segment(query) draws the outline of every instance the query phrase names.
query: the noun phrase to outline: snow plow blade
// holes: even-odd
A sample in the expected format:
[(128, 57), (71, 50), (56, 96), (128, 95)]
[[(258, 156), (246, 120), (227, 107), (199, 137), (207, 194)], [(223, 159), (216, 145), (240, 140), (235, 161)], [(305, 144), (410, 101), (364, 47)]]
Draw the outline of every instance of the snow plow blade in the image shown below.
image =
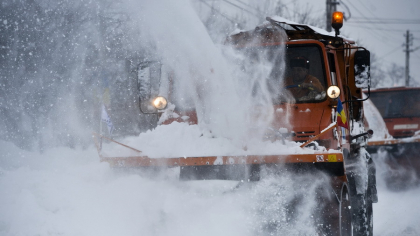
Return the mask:
[[(180, 167), (180, 178), (185, 180), (214, 179), (237, 180), (243, 180), (258, 181), (260, 178), (259, 174), (261, 164), (270, 167), (279, 167), (283, 166), (289, 171), (299, 171), (307, 173), (318, 170), (333, 176), (344, 176), (344, 167), (342, 154), (317, 154), (283, 155), (262, 155), (232, 156), (217, 156), (195, 157), (159, 158), (151, 158), (143, 156), (117, 157), (101, 157), (101, 162), (105, 162), (109, 163), (111, 167), (118, 168), (157, 168)], [(325, 160), (319, 161), (323, 158)]]
[(217, 156), (195, 157), (182, 157), (160, 158), (150, 158), (146, 156), (113, 157), (101, 157), (101, 161), (110, 163), (114, 167), (142, 167), (155, 166), (157, 167), (162, 166), (166, 167), (189, 166), (223, 165), (241, 165), (264, 164), (300, 163), (309, 163), (313, 164), (320, 163), (331, 164), (338, 163), (342, 163), (343, 155), (340, 153), (322, 153), (318, 154), (302, 154), (280, 155), (257, 155), (235, 156)]
[(415, 138), (397, 139), (388, 140), (370, 141), (368, 142), (368, 146), (371, 148), (378, 148), (381, 146), (390, 146), (398, 144), (409, 144), (420, 145), (420, 136), (419, 138)]
[[(386, 151), (387, 152), (395, 157), (400, 158), (409, 158), (413, 160), (413, 161), (420, 160), (420, 136), (415, 138), (411, 138), (397, 139), (386, 140), (370, 141), (367, 144), (367, 149), (369, 153), (373, 154)], [(418, 168), (420, 171), (420, 166)]]
[[(183, 157), (152, 158), (141, 155), (141, 151), (135, 149), (104, 136), (94, 133), (93, 137), (100, 157), (100, 161), (109, 163), (111, 167), (118, 168), (160, 168), (181, 167), (181, 178), (194, 175), (201, 173), (211, 172), (216, 169), (217, 175), (208, 174), (206, 179), (243, 179), (242, 174), (234, 174), (234, 177), (229, 177), (227, 172), (238, 173), (247, 172), (252, 175), (253, 172), (258, 172), (260, 165), (286, 165), (291, 170), (303, 170), (307, 171), (312, 169), (323, 171), (333, 176), (344, 176), (344, 171), (343, 154), (338, 152), (334, 153), (298, 154), (265, 155), (211, 156)], [(138, 153), (138, 155), (128, 156), (115, 156), (111, 157), (102, 155), (101, 151), (102, 139), (106, 139), (130, 149)]]

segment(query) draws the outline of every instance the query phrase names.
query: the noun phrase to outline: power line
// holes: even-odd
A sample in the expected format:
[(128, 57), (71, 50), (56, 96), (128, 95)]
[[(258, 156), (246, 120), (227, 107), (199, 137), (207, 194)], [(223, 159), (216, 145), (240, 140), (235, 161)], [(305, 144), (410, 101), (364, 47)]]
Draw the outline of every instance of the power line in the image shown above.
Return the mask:
[(420, 60), (420, 55), (416, 53), (412, 53), (414, 54), (416, 58)]
[[(382, 33), (382, 37), (378, 34), (374, 33), (376, 32), (372, 32), (372, 34), (371, 35), (376, 38), (376, 39), (380, 41), (384, 41), (384, 38), (390, 38), (386, 36), (385, 32), (381, 31), (382, 30), (387, 31), (383, 29), (379, 30), (376, 28), (365, 26), (353, 26), (355, 27), (368, 29), (372, 31), (375, 31)], [(391, 38), (389, 39), (392, 40), (395, 42), (400, 42), (400, 40), (395, 38)], [(386, 43), (390, 43), (389, 41), (385, 41)], [(348, 25), (351, 26), (353, 25)]]
[(372, 20), (389, 21), (420, 21), (420, 19), (410, 19), (394, 18), (383, 18), (373, 17), (375, 18), (369, 17), (354, 17), (354, 19), (359, 19), (357, 20), (361, 19)]
[(413, 53), (416, 57), (420, 59), (420, 56), (418, 55), (419, 54)]
[(227, 0), (222, 0), (225, 2), (229, 4), (242, 10), (243, 11), (245, 11), (257, 17), (258, 18), (259, 18), (261, 17), (252, 12), (237, 5)]
[(376, 16), (370, 9), (365, 6), (367, 5), (364, 5), (364, 3), (362, 1), (358, 0), (359, 3), (373, 15), (376, 17)]
[(342, 5), (346, 8), (349, 14), (350, 15), (346, 16), (344, 14), (344, 17), (346, 21), (350, 19), (351, 17), (351, 12), (348, 6), (341, 0), (339, 0)]
[(233, 23), (234, 24), (238, 23), (237, 22), (231, 19), (224, 14), (217, 10), (212, 6), (206, 2), (202, 0), (199, 1), (203, 3), (204, 3), (204, 4), (210, 8), (211, 8), (212, 11), (214, 11), (219, 14), (224, 18)]
[(381, 58), (385, 57), (395, 52), (400, 49), (401, 49), (401, 46), (399, 46), (390, 51), (379, 57)]
[[(364, 19), (368, 19), (367, 18), (357, 7), (355, 7), (351, 1), (348, 1), (348, 2), (355, 10), (361, 14)], [(394, 35), (388, 35), (390, 36), (383, 34), (384, 33), (380, 31), (377, 32), (382, 33), (382, 35), (382, 36), (386, 38), (388, 37), (392, 37)], [(376, 38), (376, 34), (372, 34), (375, 36)], [(378, 39), (381, 40), (383, 40), (383, 38)], [(372, 30), (375, 31), (374, 27)], [(394, 39), (396, 39), (395, 37)]]
[(389, 22), (384, 21), (380, 21), (364, 20), (354, 20), (356, 21), (348, 22), (346, 23), (361, 23), (378, 24), (420, 24), (420, 20), (418, 21), (387, 21)]
[(292, 0), (287, 3), (281, 4), (285, 6), (291, 4), (289, 3), (293, 3), (297, 1), (296, 0)]
[(235, 0), (238, 2), (256, 11), (261, 15), (261, 10), (260, 12), (257, 8), (256, 10), (253, 6), (251, 6), (248, 4), (240, 0)]
[[(404, 32), (407, 30), (405, 29), (389, 29), (374, 27), (376, 28), (373, 29), (378, 30), (386, 32), (392, 31), (393, 32)], [(368, 27), (368, 26), (352, 24), (352, 22), (346, 22), (350, 24), (349, 26), (352, 27), (362, 28), (366, 29), (370, 29), (372, 30), (373, 28), (372, 27)], [(411, 30), (409, 31), (416, 32), (420, 32), (420, 30)], [(420, 39), (420, 38), (416, 38), (419, 39)]]

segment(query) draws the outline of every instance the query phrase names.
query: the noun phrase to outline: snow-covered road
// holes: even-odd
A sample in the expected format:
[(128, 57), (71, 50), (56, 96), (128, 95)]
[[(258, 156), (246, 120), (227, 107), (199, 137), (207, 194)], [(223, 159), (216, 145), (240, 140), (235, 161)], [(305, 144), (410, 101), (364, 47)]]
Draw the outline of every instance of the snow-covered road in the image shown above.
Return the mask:
[[(102, 235), (216, 235), (261, 235), (264, 230), (262, 226), (274, 218), (281, 219), (285, 217), (283, 209), (290, 193), (309, 186), (293, 186), (290, 178), (282, 181), (267, 179), (250, 188), (244, 187), (234, 191), (230, 190), (238, 183), (231, 181), (203, 181), (179, 182), (176, 178), (176, 169), (151, 179), (136, 173), (120, 173), (109, 168), (107, 164), (98, 162), (96, 151), (93, 147), (85, 150), (63, 148), (51, 149), (42, 154), (23, 151), (9, 143), (0, 141), (1, 154), (0, 159), (0, 235)], [(402, 192), (390, 192), (379, 182), (379, 203), (374, 205), (374, 235), (420, 235), (420, 204), (418, 204), (420, 189), (414, 189)], [(283, 225), (283, 235), (314, 235), (314, 229), (309, 222), (312, 216), (302, 211), (297, 225)], [(313, 203), (309, 194), (302, 209), (310, 208)]]

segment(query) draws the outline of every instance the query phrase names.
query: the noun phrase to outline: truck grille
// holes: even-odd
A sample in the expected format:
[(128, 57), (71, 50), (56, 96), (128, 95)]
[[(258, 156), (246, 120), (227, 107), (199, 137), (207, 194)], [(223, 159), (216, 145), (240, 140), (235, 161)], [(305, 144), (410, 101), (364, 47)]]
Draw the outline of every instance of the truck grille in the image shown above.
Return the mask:
[(315, 132), (316, 131), (302, 131), (300, 132), (296, 132), (296, 137), (299, 138), (309, 138), (313, 136), (314, 136)]

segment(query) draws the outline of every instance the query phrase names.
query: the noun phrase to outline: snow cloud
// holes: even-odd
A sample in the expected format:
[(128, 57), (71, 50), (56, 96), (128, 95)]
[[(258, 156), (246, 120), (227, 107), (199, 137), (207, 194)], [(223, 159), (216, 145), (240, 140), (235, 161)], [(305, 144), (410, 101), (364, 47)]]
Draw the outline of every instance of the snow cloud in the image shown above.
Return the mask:
[[(229, 47), (219, 44), (222, 42), (213, 42), (206, 29), (188, 0), (181, 1), (129, 1), (127, 5), (133, 17), (133, 27), (139, 27), (142, 36), (139, 43), (152, 45), (154, 56), (172, 69), (179, 83), (178, 88), (181, 92), (180, 100), (192, 100), (197, 111), (200, 127), (204, 130), (209, 130), (213, 135), (238, 140), (238, 145), (246, 145), (248, 139), (253, 136), (257, 139), (261, 138), (265, 129), (270, 123), (273, 117), (273, 110), (266, 82), (273, 65), (266, 60), (253, 65), (243, 63), (243, 57)], [(256, 87), (260, 92), (255, 93)], [(244, 65), (248, 70), (244, 71)]]

